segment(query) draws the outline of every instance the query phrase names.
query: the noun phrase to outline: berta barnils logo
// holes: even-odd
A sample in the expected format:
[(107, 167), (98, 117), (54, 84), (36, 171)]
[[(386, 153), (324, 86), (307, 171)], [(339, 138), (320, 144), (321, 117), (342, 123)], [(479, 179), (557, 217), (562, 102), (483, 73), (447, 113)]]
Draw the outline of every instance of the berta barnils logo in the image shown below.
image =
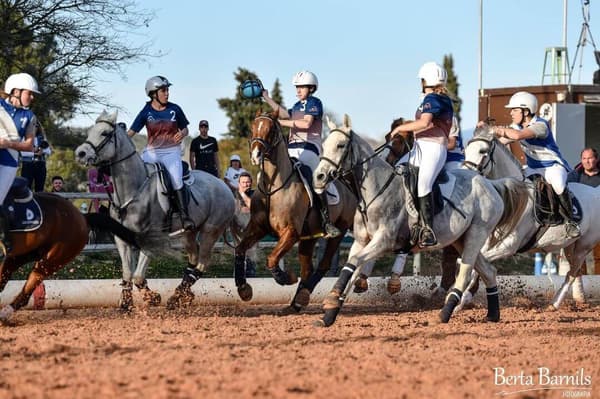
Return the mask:
[(502, 367), (493, 368), (494, 376), (494, 385), (502, 389), (496, 395), (504, 396), (531, 391), (552, 390), (558, 390), (563, 391), (562, 397), (576, 398), (587, 397), (591, 397), (592, 381), (591, 374), (586, 372), (583, 367), (571, 373), (559, 372), (555, 372), (546, 367), (540, 367), (533, 373), (527, 374), (522, 370), (513, 375)]

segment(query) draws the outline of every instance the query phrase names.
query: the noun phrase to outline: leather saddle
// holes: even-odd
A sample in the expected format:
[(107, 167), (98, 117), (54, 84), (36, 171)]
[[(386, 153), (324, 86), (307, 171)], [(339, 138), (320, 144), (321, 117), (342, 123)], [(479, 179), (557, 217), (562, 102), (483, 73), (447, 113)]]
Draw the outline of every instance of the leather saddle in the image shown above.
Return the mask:
[[(554, 191), (551, 185), (539, 174), (533, 174), (527, 178), (532, 182), (534, 189), (534, 214), (537, 221), (540, 225), (554, 226), (559, 225), (565, 222), (564, 217), (560, 211), (560, 205), (558, 196)], [(580, 222), (582, 218), (582, 210), (581, 205), (576, 197), (569, 191), (573, 206), (573, 218), (575, 222)]]

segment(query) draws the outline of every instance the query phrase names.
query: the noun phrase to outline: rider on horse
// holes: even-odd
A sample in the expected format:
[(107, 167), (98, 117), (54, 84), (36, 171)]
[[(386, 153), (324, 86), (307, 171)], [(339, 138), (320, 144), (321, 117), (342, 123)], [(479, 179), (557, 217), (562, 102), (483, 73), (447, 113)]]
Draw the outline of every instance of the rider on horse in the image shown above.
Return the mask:
[(19, 73), (9, 76), (5, 83), (4, 92), (8, 97), (0, 102), (0, 226), (0, 263), (11, 249), (8, 219), (3, 204), (17, 172), (19, 151), (33, 151), (33, 145), (36, 129), (37, 119), (35, 115), (29, 108), (34, 99), (34, 93), (40, 93), (36, 80), (27, 73)]
[(567, 161), (563, 158), (555, 141), (548, 122), (535, 114), (538, 108), (537, 98), (531, 93), (523, 91), (514, 94), (505, 107), (510, 109), (511, 118), (513, 123), (512, 127), (494, 127), (494, 132), (504, 144), (518, 139), (526, 156), (527, 164), (526, 175), (537, 173), (543, 176), (557, 194), (565, 221), (566, 234), (570, 238), (577, 238), (581, 233), (578, 225), (573, 219), (573, 208), (569, 192), (567, 188), (567, 176), (571, 169)]
[(446, 88), (447, 72), (443, 67), (434, 62), (427, 62), (420, 68), (418, 76), (421, 80), (423, 100), (416, 112), (415, 121), (403, 124), (395, 128), (391, 133), (392, 137), (413, 131), (415, 136), (415, 145), (410, 152), (400, 159), (399, 163), (408, 162), (419, 169), (417, 183), (418, 207), (422, 226), (418, 241), (419, 247), (437, 246), (437, 239), (432, 228), (434, 215), (432, 186), (436, 178), (446, 162), (448, 136), (452, 126), (453, 114), (453, 105)]
[[(319, 163), (319, 157), (322, 150), (321, 144), (322, 140), (323, 109), (322, 102), (317, 97), (313, 96), (318, 87), (318, 81), (316, 75), (309, 71), (300, 71), (292, 78), (292, 83), (296, 88), (296, 94), (299, 101), (289, 110), (276, 103), (269, 95), (267, 90), (262, 90), (263, 98), (273, 109), (279, 113), (279, 121), (282, 126), (290, 128), (288, 144), (288, 152), (291, 158), (295, 158), (301, 163), (309, 167), (312, 173)], [(330, 222), (328, 207), (327, 194), (325, 190), (319, 197), (319, 204), (322, 217), (323, 227), (327, 237), (336, 237), (341, 234), (340, 230)]]
[(131, 137), (137, 133), (145, 126), (147, 131), (148, 139), (148, 144), (142, 155), (143, 162), (152, 163), (161, 162), (168, 171), (176, 194), (177, 203), (182, 219), (183, 230), (190, 231), (195, 228), (194, 221), (190, 219), (188, 209), (189, 201), (183, 182), (183, 171), (181, 159), (181, 150), (180, 145), (182, 141), (188, 134), (188, 127), (189, 122), (182, 110), (179, 106), (168, 101), (169, 97), (169, 88), (171, 84), (164, 76), (154, 76), (147, 80), (145, 87), (146, 95), (151, 99), (138, 114), (130, 128), (127, 134)]

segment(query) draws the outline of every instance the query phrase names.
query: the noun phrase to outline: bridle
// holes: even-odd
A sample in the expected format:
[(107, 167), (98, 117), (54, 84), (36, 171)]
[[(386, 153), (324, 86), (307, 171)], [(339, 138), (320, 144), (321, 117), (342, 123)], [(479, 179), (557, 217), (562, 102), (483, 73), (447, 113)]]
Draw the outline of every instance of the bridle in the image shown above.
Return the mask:
[(483, 142), (488, 144), (489, 148), (486, 152), (479, 152), (484, 155), (484, 156), (478, 165), (473, 162), (467, 160), (463, 161), (463, 165), (467, 167), (468, 169), (477, 171), (481, 176), (488, 167), (488, 166), (493, 167), (495, 162), (493, 158), (493, 155), (496, 148), (496, 140), (489, 140), (481, 137), (471, 138), (467, 144), (467, 146), (474, 142)]
[[(389, 143), (385, 143), (375, 149), (373, 154), (362, 160), (356, 158), (353, 146), (353, 138), (355, 134), (351, 129), (348, 133), (340, 129), (333, 129), (329, 133), (339, 132), (348, 138), (343, 151), (342, 155), (337, 163), (333, 160), (321, 155), (320, 160), (330, 164), (336, 169), (329, 171), (327, 178), (326, 184), (339, 179), (344, 184), (352, 191), (359, 200), (358, 208), (364, 218), (366, 218), (367, 209), (389, 186), (396, 175), (393, 170), (387, 180), (374, 197), (367, 203), (361, 192), (361, 188), (367, 176), (362, 167), (369, 161), (375, 157), (383, 150), (388, 147)], [(349, 167), (345, 169), (343, 166), (346, 162), (349, 156), (350, 158)]]
[[(249, 143), (250, 151), (253, 144), (257, 143), (263, 148), (260, 163), (260, 169), (264, 174), (264, 163), (265, 159), (271, 160), (272, 152), (284, 139), (280, 124), (273, 118), (267, 115), (260, 115), (255, 118), (255, 121), (261, 119), (265, 119), (271, 123), (269, 134), (274, 130), (275, 139), (272, 143), (260, 137), (251, 137)], [(261, 185), (259, 180), (257, 187), (261, 193), (267, 197), (269, 197), (284, 188), (291, 179), (294, 173), (293, 167), (289, 175), (284, 180), (280, 187), (273, 189), (272, 184), (267, 188), (264, 183)]]
[[(101, 122), (108, 124), (111, 128), (111, 130), (100, 134), (105, 138), (97, 145), (87, 140), (83, 142), (89, 145), (94, 151), (97, 156), (109, 143), (114, 142), (115, 155), (117, 154), (118, 144), (116, 133), (116, 125), (109, 121), (102, 120)], [(146, 177), (143, 184), (138, 189), (136, 193), (127, 201), (121, 205), (119, 204), (121, 201), (116, 201), (111, 193), (107, 190), (107, 194), (109, 198), (109, 202), (118, 212), (120, 216), (124, 211), (137, 197), (151, 177), (146, 173)], [(123, 158), (112, 161), (105, 160), (97, 163), (98, 171), (102, 168), (112, 168), (110, 167), (128, 159), (137, 154), (135, 146), (131, 153), (127, 154)], [(118, 192), (115, 187), (114, 195), (119, 199)], [(112, 176), (112, 170), (110, 174)]]
[[(97, 146), (88, 140), (85, 140), (84, 143), (89, 145), (94, 151), (97, 156), (110, 142), (114, 142), (115, 154), (117, 153), (118, 140), (116, 138), (116, 125), (111, 122), (102, 120), (101, 122), (108, 124), (112, 129), (108, 132), (104, 132), (100, 134), (105, 137)], [(136, 154), (135, 148), (132, 152), (122, 158), (115, 161), (103, 161), (99, 162), (96, 166), (103, 167), (109, 167), (113, 165), (117, 164), (131, 157)]]

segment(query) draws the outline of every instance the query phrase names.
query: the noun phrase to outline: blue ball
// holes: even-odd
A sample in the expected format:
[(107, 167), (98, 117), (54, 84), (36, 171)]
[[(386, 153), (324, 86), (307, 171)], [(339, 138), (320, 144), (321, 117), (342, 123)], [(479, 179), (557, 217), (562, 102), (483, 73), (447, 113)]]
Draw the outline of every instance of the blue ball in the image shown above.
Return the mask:
[(261, 97), (263, 88), (261, 83), (258, 81), (252, 80), (244, 81), (240, 87), (241, 93), (243, 97), (251, 99)]

